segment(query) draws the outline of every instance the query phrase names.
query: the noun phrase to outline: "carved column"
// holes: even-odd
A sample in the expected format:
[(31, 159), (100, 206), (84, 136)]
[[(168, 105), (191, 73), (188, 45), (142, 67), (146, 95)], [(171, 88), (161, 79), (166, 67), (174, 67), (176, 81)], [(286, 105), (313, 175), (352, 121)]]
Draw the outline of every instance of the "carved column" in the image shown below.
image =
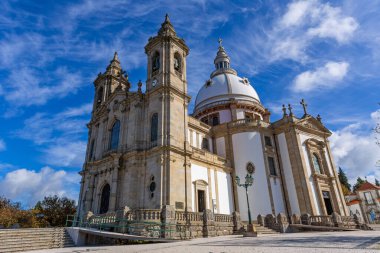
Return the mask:
[(115, 211), (117, 207), (117, 195), (118, 181), (119, 163), (119, 159), (120, 155), (113, 157), (114, 159), (112, 175), (111, 188), (110, 196), (109, 211)]

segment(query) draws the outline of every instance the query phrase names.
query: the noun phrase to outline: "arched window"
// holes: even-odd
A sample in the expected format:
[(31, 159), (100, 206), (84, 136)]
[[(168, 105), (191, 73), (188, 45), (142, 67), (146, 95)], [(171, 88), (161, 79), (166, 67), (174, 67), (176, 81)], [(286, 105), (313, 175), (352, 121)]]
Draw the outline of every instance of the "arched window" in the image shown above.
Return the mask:
[(321, 171), (320, 162), (318, 157), (314, 152), (312, 156), (313, 166), (316, 173), (321, 174)]
[(154, 72), (158, 70), (159, 70), (160, 66), (160, 54), (157, 52), (155, 52), (152, 58), (152, 72)]
[(103, 96), (104, 90), (103, 92), (103, 87), (100, 87), (97, 92), (96, 99), (96, 104), (97, 108), (102, 102), (103, 100)]
[(180, 57), (179, 53), (176, 53), (174, 56), (174, 69), (179, 72), (181, 72), (182, 67), (182, 63), (181, 56)]
[(154, 113), (151, 118), (151, 134), (150, 139), (151, 141), (154, 145), (155, 146), (157, 145), (158, 133), (158, 114), (156, 113)]
[(118, 120), (116, 120), (112, 128), (111, 132), (111, 136), (110, 149), (112, 150), (116, 150), (118, 147), (119, 141), (120, 125), (120, 121)]
[(107, 184), (103, 187), (102, 191), (101, 196), (100, 208), (99, 213), (102, 214), (107, 212), (109, 208), (110, 189), (110, 185), (108, 184)]

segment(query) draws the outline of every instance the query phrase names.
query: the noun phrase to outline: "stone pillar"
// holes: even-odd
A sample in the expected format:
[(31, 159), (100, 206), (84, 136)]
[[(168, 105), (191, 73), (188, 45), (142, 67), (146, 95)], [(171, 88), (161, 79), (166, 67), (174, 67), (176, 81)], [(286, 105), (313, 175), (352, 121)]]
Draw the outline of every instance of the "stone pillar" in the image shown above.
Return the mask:
[(93, 196), (95, 187), (95, 175), (93, 174), (91, 174), (89, 181), (90, 179), (90, 181), (88, 189), (88, 192), (86, 193), (86, 197), (84, 211), (85, 212), (91, 211), (92, 204), (93, 200)]
[(120, 155), (113, 155), (113, 159), (114, 159), (113, 163), (113, 167), (111, 183), (110, 196), (109, 211), (115, 211), (117, 208), (117, 195), (118, 179), (119, 165), (119, 161)]
[(126, 233), (127, 231), (127, 214), (129, 211), (130, 210), (128, 206), (125, 206), (124, 209), (120, 210), (119, 209), (116, 213), (116, 221), (118, 225), (118, 232), (122, 233)]
[(161, 210), (161, 237), (164, 238), (169, 238), (174, 239), (176, 236), (176, 226), (175, 213), (175, 209), (173, 206), (169, 205), (165, 205)]
[(331, 216), (332, 216), (332, 221), (335, 227), (343, 227), (343, 225), (341, 217), (338, 213), (334, 212), (333, 212)]
[(283, 213), (279, 213), (277, 216), (277, 221), (280, 227), (280, 232), (282, 233), (286, 233), (288, 231), (289, 227), (289, 223), (287, 218), (285, 214)]
[(206, 209), (203, 213), (203, 237), (209, 237), (216, 236), (215, 225), (214, 217), (213, 213), (210, 209)]
[(301, 217), (301, 223), (304, 225), (311, 225), (310, 216), (310, 214), (306, 213), (307, 214), (302, 214)]
[(260, 213), (257, 217), (258, 224), (261, 226), (264, 226), (264, 219)]
[(235, 233), (241, 230), (242, 226), (241, 223), (240, 213), (236, 211), (234, 211), (233, 214), (233, 229), (234, 233)]

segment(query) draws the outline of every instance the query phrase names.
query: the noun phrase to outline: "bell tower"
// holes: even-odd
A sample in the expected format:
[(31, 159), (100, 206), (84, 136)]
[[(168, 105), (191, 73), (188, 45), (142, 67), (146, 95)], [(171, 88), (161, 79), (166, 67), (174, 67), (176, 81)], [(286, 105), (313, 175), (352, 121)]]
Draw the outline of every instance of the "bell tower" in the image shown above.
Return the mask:
[[(160, 171), (160, 177), (163, 183), (160, 189), (160, 206), (167, 205), (173, 205), (177, 202), (185, 203), (188, 200), (186, 191), (191, 192), (186, 178), (190, 175), (185, 172), (188, 163), (187, 140), (188, 112), (188, 105), (190, 98), (187, 94), (186, 65), (186, 58), (190, 50), (183, 40), (178, 36), (167, 14), (156, 36), (150, 38), (145, 48), (145, 52), (147, 56), (147, 71), (146, 92), (145, 96), (146, 102), (146, 116), (148, 129), (145, 134), (145, 141), (149, 143), (151, 148), (146, 162), (160, 160), (159, 167), (154, 170)], [(153, 171), (153, 165), (149, 168)]]
[(146, 92), (149, 102), (148, 111), (158, 113), (159, 124), (161, 128), (158, 134), (158, 145), (162, 144), (163, 146), (172, 145), (183, 148), (185, 139), (185, 129), (187, 125), (187, 108), (190, 98), (187, 94), (186, 65), (186, 58), (189, 52), (189, 49), (184, 40), (178, 37), (170, 20), (166, 13), (165, 19), (160, 28), (156, 36), (150, 38), (145, 48), (148, 63), (147, 70)]

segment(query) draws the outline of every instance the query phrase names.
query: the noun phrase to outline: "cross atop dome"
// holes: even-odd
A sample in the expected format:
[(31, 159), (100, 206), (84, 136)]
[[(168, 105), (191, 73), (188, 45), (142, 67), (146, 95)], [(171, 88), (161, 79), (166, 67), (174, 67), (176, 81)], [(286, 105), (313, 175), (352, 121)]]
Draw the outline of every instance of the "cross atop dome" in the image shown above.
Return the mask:
[(223, 40), (220, 38), (218, 39), (219, 47), (219, 48), (223, 48), (222, 44)]

